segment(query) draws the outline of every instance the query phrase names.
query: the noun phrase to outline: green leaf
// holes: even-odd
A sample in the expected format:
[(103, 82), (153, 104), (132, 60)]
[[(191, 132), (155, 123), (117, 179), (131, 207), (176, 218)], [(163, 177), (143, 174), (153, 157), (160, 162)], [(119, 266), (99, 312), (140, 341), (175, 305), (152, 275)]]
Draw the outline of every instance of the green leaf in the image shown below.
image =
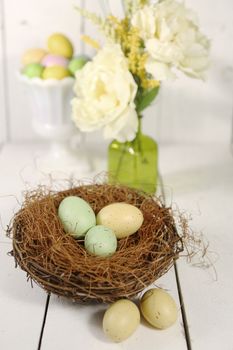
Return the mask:
[(156, 97), (159, 91), (159, 86), (149, 90), (145, 91), (141, 94), (137, 96), (136, 100), (137, 112), (139, 113), (141, 112), (149, 106), (153, 101)]

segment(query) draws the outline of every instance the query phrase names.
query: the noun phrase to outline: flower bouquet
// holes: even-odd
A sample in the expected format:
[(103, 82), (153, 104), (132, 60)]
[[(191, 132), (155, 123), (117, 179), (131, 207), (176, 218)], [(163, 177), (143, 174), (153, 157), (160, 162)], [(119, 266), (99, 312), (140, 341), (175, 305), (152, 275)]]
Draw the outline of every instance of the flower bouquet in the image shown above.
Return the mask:
[(76, 96), (72, 101), (73, 119), (77, 127), (86, 132), (103, 129), (104, 138), (113, 140), (109, 146), (108, 161), (109, 178), (111, 182), (117, 182), (152, 193), (156, 192), (157, 178), (157, 167), (158, 151), (156, 142), (151, 138), (142, 134), (141, 125), (143, 111), (152, 104), (158, 94), (161, 83), (169, 79), (175, 79), (179, 70), (189, 77), (203, 79), (205, 70), (208, 66), (209, 46), (209, 41), (199, 30), (197, 19), (194, 13), (185, 7), (185, 4), (174, 0), (153, 1), (147, 0), (123, 0), (124, 16), (121, 20), (110, 13), (102, 17), (78, 7), (79, 12), (94, 23), (105, 36), (106, 42), (102, 47), (98, 42), (87, 36), (83, 36), (84, 41), (93, 46), (98, 52), (92, 61), (88, 62), (83, 69), (76, 74), (75, 92)]

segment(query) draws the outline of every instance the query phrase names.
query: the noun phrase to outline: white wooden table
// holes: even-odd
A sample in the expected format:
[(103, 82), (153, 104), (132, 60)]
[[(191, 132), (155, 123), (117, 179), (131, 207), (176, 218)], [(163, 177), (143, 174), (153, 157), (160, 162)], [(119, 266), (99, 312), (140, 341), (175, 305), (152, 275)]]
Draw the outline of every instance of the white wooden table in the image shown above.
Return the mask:
[[(233, 303), (232, 299), (233, 287), (232, 269), (233, 257), (233, 209), (233, 159), (228, 145), (220, 144), (192, 145), (161, 145), (160, 150), (160, 171), (162, 175), (167, 205), (174, 204), (192, 216), (191, 227), (196, 232), (203, 232), (210, 245), (208, 251), (209, 262), (215, 265), (206, 269), (192, 266), (184, 258), (180, 258), (177, 264), (178, 279), (173, 268), (157, 281), (156, 285), (167, 289), (179, 304), (179, 291), (184, 300), (177, 323), (166, 331), (160, 331), (150, 328), (143, 321), (135, 334), (125, 342), (118, 344), (111, 343), (104, 336), (101, 327), (101, 318), (106, 305), (90, 306), (76, 305), (54, 295), (48, 299), (46, 293), (36, 285), (32, 288), (26, 281), (25, 273), (15, 268), (13, 259), (7, 255), (11, 248), (11, 242), (5, 235), (4, 230), (13, 214), (19, 207), (19, 203), (22, 198), (22, 190), (36, 186), (38, 182), (45, 181), (45, 177), (36, 171), (34, 161), (36, 152), (45, 146), (33, 144), (5, 144), (0, 151), (0, 210), (1, 222), (0, 231), (0, 350), (64, 350), (68, 349), (103, 350), (119, 349), (148, 350), (183, 350), (187, 349), (200, 350), (233, 350)], [(187, 319), (183, 323), (185, 314)]]

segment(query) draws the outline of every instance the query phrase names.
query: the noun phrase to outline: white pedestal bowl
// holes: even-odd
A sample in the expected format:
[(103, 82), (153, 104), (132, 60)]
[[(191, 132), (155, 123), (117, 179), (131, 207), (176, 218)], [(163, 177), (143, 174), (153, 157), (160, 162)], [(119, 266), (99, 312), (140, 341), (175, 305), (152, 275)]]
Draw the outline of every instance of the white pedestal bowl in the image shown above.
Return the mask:
[[(23, 75), (19, 74), (19, 80), (25, 84), (28, 98), (32, 107), (33, 116), (32, 121), (32, 125), (35, 132), (43, 139), (49, 141), (49, 149), (43, 154), (37, 157), (36, 162), (38, 169), (43, 172), (49, 173), (58, 171), (67, 174), (80, 177), (88, 174), (91, 170), (91, 164), (88, 156), (85, 150), (85, 144), (84, 135), (75, 128), (71, 119), (71, 100), (73, 96), (73, 92), (74, 78), (68, 77), (61, 80), (53, 80), (55, 79), (43, 80), (38, 78), (30, 79)], [(76, 133), (79, 138), (78, 147), (72, 147), (72, 140)]]

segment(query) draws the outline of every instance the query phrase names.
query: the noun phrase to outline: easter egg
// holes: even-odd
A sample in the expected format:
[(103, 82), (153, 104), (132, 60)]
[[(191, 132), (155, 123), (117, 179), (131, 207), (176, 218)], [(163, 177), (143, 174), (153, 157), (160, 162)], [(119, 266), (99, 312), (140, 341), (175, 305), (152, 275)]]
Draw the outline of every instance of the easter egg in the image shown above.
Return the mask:
[(141, 226), (143, 222), (143, 215), (141, 211), (136, 207), (132, 205), (125, 203), (113, 203), (108, 205), (101, 209), (97, 216), (97, 224), (106, 226), (112, 229), (117, 237), (118, 238), (123, 238), (128, 236), (136, 232)]
[(140, 308), (143, 315), (146, 320), (153, 326), (160, 329), (165, 329), (171, 326), (177, 320), (178, 314), (177, 308), (176, 304), (174, 300), (167, 292), (163, 290), (158, 288), (153, 288), (155, 289), (151, 289), (144, 293), (140, 302)]
[(97, 225), (97, 226), (92, 227), (87, 233), (85, 237), (85, 249), (92, 255), (103, 257), (107, 257), (110, 256), (115, 253), (115, 252), (117, 248), (117, 239), (113, 231), (112, 230), (101, 225)]
[(76, 71), (77, 71), (83, 68), (83, 66), (90, 60), (87, 56), (81, 55), (83, 56), (79, 56), (72, 59), (71, 60), (68, 66), (68, 68), (73, 75), (75, 75)]
[(59, 206), (58, 211), (58, 215), (65, 231), (69, 233), (77, 238), (84, 236), (87, 231), (96, 224), (96, 219), (95, 214), (93, 210), (89, 204), (81, 198), (77, 196), (68, 196), (62, 200)]
[(49, 67), (46, 67), (43, 72), (42, 77), (42, 78), (46, 80), (47, 79), (53, 79), (60, 80), (65, 78), (71, 76), (69, 70), (65, 68), (60, 66), (53, 66)]
[(22, 73), (29, 78), (41, 78), (43, 73), (44, 68), (41, 64), (37, 63), (31, 63), (24, 67)]
[(42, 60), (42, 65), (46, 67), (57, 66), (67, 67), (69, 61), (65, 57), (57, 55), (47, 54), (49, 55), (44, 56), (44, 58)]
[(51, 54), (53, 54), (63, 56), (67, 58), (71, 58), (73, 55), (73, 48), (72, 44), (68, 38), (64, 35), (60, 33), (55, 33), (48, 38), (48, 49)]
[(104, 332), (111, 340), (115, 342), (119, 342), (123, 341), (129, 337), (134, 333), (138, 326), (140, 322), (140, 313), (138, 307), (134, 303), (130, 301), (125, 299), (121, 299), (112, 304), (107, 310), (104, 315), (103, 322), (103, 328)]
[(25, 66), (32, 63), (41, 63), (41, 61), (43, 58), (47, 53), (45, 50), (41, 49), (28, 49), (24, 54), (22, 58), (22, 64)]

